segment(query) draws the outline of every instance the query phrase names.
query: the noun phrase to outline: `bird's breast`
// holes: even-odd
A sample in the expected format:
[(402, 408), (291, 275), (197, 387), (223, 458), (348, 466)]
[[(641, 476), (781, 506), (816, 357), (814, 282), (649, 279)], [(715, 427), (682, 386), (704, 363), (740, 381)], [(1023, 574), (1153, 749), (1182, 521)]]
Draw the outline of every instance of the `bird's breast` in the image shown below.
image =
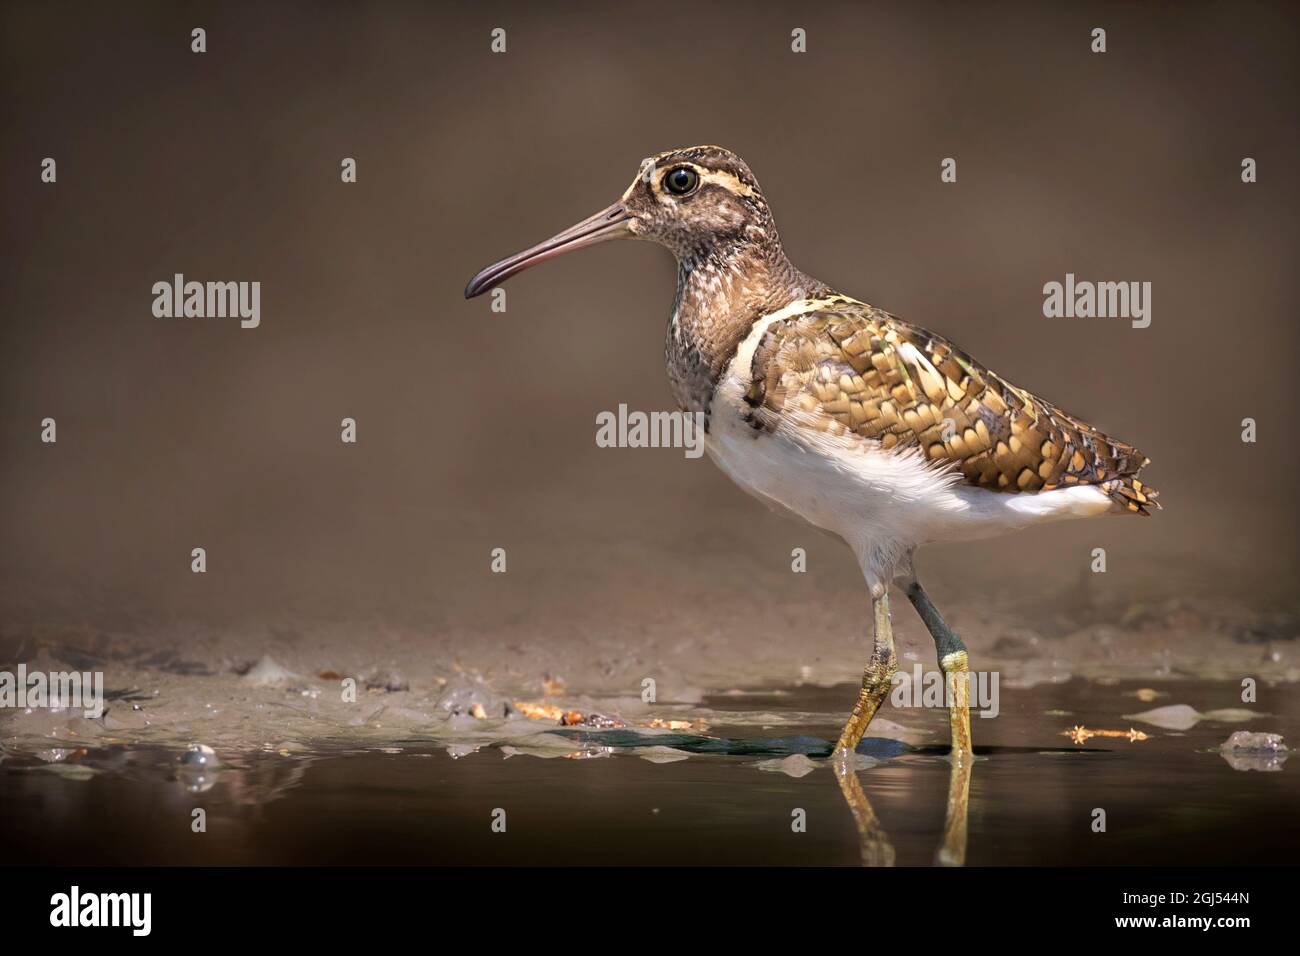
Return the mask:
[(717, 386), (710, 361), (700, 341), (686, 332), (679, 322), (678, 316), (675, 312), (669, 324), (665, 345), (665, 362), (671, 390), (678, 407), (683, 411), (704, 413), (707, 425), (713, 395)]

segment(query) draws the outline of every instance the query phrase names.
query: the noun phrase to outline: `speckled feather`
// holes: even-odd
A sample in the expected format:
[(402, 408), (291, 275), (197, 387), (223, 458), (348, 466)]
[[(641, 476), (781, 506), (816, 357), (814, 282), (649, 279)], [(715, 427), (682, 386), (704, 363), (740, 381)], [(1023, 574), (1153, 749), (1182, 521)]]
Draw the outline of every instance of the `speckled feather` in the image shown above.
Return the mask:
[(1031, 493), (1076, 485), (1096, 485), (1124, 510), (1145, 515), (1158, 506), (1156, 492), (1137, 477), (1148, 460), (1134, 446), (1112, 438), (987, 370), (947, 340), (847, 296), (836, 295), (808, 302), (808, 307), (770, 326), (752, 357), (752, 380), (745, 395), (754, 428), (773, 430), (782, 416), (797, 414), (803, 425), (836, 434), (852, 433), (888, 449), (916, 448), (936, 466), (956, 470), (967, 484), (995, 491)]

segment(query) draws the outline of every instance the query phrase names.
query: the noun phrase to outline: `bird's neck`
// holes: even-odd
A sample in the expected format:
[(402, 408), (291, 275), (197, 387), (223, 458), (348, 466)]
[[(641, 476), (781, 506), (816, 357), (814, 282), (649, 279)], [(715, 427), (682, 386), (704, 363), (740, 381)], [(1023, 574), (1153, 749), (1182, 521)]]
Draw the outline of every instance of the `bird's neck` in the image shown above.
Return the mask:
[(801, 273), (788, 259), (776, 237), (766, 241), (722, 240), (704, 247), (677, 251), (678, 265), (677, 288), (672, 319), (668, 330), (667, 353), (670, 375), (680, 405), (694, 409), (707, 408), (707, 399), (756, 320), (795, 301), (827, 291), (826, 285)]

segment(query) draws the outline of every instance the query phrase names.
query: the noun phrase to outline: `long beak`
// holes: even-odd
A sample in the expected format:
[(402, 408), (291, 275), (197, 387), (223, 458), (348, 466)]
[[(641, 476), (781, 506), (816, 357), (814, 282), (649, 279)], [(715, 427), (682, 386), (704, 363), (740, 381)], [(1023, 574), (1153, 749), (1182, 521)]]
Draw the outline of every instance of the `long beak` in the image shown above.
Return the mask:
[(537, 245), (486, 267), (471, 279), (465, 291), (466, 299), (479, 295), (525, 269), (568, 252), (612, 239), (632, 236), (629, 227), (631, 216), (620, 201)]

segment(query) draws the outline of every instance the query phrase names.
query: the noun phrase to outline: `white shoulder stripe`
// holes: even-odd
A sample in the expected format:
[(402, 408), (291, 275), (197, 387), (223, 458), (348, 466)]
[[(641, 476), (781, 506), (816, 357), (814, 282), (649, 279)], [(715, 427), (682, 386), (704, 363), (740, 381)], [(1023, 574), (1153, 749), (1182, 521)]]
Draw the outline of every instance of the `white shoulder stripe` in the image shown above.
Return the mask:
[(760, 316), (754, 323), (750, 331), (741, 342), (729, 368), (730, 374), (748, 383), (754, 353), (767, 331), (780, 322), (797, 315), (816, 310), (835, 303), (836, 299), (826, 298), (795, 300), (777, 311)]

